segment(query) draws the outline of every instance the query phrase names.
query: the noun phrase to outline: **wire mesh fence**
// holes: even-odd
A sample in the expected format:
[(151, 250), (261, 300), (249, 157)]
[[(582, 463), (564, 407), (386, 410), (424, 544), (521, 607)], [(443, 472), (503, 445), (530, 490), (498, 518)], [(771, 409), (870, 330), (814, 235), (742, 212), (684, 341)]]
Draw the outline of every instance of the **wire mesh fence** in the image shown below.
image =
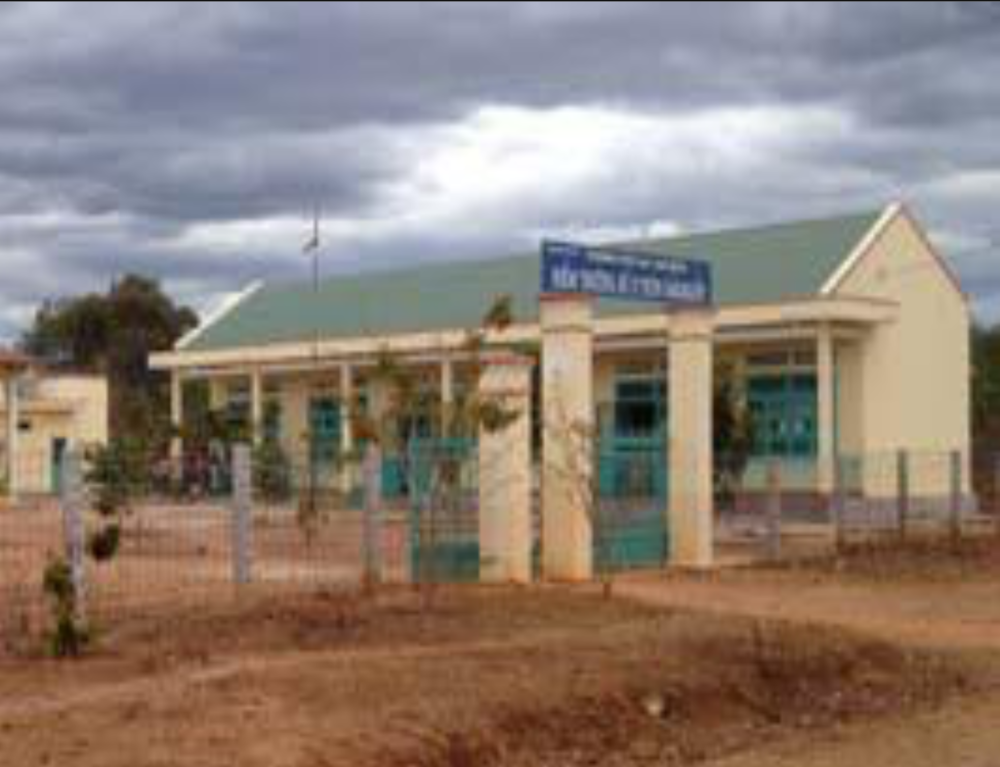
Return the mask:
[[(52, 618), (42, 585), (47, 564), (62, 557), (76, 566), (86, 616), (100, 622), (162, 606), (225, 600), (244, 592), (358, 588), (378, 582), (424, 584), (479, 581), (492, 553), (483, 547), (483, 477), (502, 496), (508, 480), (490, 465), (482, 466), (478, 445), (472, 440), (438, 440), (412, 444), (405, 452), (382, 455), (375, 449), (345, 459), (306, 452), (274, 454), (265, 446), (134, 463), (121, 503), (110, 514), (102, 506), (102, 486), (91, 461), (80, 459), (76, 480), (63, 469), (52, 478), (59, 493), (23, 493), (0, 504), (0, 644), (45, 632)], [(786, 459), (715, 456), (715, 542), (717, 562), (789, 559), (832, 552), (853, 542), (1000, 533), (1000, 460), (995, 456), (932, 452), (844, 455), (827, 467), (815, 458)], [(671, 554), (671, 483), (667, 450), (659, 443), (595, 443), (593, 469), (580, 479), (592, 526), (594, 572), (598, 575), (668, 566)], [(543, 466), (536, 462), (530, 476), (530, 554), (536, 577), (545, 577), (540, 501)]]
[(181, 460), (136, 461), (113, 489), (119, 503), (108, 509), (109, 477), (97, 475), (98, 461), (68, 455), (59, 477), (60, 495), (21, 495), (0, 505), (0, 636), (5, 644), (51, 630), (51, 599), (42, 588), (49, 564), (62, 560), (72, 566), (82, 610), (88, 622), (105, 623), (133, 613), (227, 599), (245, 591), (352, 588), (363, 582), (372, 565), (372, 551), (378, 551), (378, 577), (385, 580), (406, 580), (408, 564), (406, 546), (408, 531), (407, 506), (385, 508), (373, 529), (365, 512), (364, 474), (347, 461), (334, 472), (318, 472), (311, 456), (289, 456), (277, 463), (260, 451), (239, 448), (209, 456), (188, 456)]
[(324, 587), (351, 586), (376, 575), (368, 571), (378, 569), (377, 578), (382, 581), (401, 582), (408, 578), (407, 544), (409, 507), (406, 496), (394, 495), (383, 499), (381, 492), (384, 462), (375, 454), (368, 462), (361, 456), (349, 459), (312, 455), (304, 451), (289, 456), (285, 464), (276, 468), (256, 453), (253, 460), (252, 535), (252, 578), (254, 583), (274, 586), (284, 584)]
[(401, 461), (406, 467), (407, 489), (411, 504), (409, 547), (411, 580), (417, 584), (478, 580), (483, 556), (480, 540), (479, 455), (474, 443), (463, 438), (414, 443)]
[[(1000, 515), (995, 495), (977, 496), (973, 470), (975, 463), (966, 453), (955, 451), (893, 451), (839, 456), (826, 462), (817, 458), (717, 459), (716, 503), (718, 547), (723, 554), (752, 559), (780, 559), (830, 553), (841, 547), (856, 543), (912, 540), (929, 537), (959, 538), (999, 529)], [(976, 460), (996, 466), (996, 461), (981, 457)]]
[(42, 574), (48, 560), (62, 551), (64, 537), (58, 503), (51, 499), (22, 500), (17, 503), (0, 503), (0, 650), (17, 646), (40, 632), (45, 623), (46, 613), (42, 592)]
[(58, 477), (60, 494), (24, 495), (0, 507), (0, 638), (36, 637), (52, 628), (51, 601), (42, 587), (48, 565), (61, 559), (71, 566), (85, 619), (104, 625), (120, 618), (169, 606), (205, 604), (248, 593), (368, 588), (376, 583), (436, 583), (477, 580), (480, 570), (478, 455), (474, 442), (415, 444), (403, 454), (382, 455), (376, 448), (345, 457), (240, 446), (179, 459), (131, 460), (127, 473), (114, 487), (119, 503), (111, 510), (105, 508), (110, 480), (94, 458), (68, 454)]

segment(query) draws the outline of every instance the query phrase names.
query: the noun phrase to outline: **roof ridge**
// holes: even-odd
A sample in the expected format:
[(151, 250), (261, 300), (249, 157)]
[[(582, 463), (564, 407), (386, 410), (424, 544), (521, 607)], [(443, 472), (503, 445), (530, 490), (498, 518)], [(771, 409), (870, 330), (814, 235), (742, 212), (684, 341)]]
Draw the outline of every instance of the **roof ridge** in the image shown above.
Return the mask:
[(718, 229), (694, 231), (680, 234), (634, 241), (625, 244), (660, 243), (673, 242), (701, 237), (728, 236), (739, 234), (762, 233), (780, 229), (821, 224), (831, 224), (849, 220), (880, 217), (885, 207), (834, 215), (816, 216), (808, 218), (777, 221), (769, 223), (742, 226), (738, 225), (726, 226)]

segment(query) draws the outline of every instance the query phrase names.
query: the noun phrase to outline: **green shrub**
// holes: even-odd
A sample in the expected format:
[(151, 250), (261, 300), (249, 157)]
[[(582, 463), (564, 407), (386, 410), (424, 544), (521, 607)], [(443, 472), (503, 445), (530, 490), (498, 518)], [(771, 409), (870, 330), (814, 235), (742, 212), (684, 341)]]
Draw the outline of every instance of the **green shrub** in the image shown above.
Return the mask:
[(77, 657), (90, 640), (90, 633), (79, 616), (77, 594), (70, 565), (62, 558), (51, 559), (46, 567), (43, 580), (43, 590), (49, 598), (55, 627), (48, 637), (48, 644), (51, 654), (59, 658)]
[(267, 438), (253, 451), (253, 479), (255, 491), (262, 500), (269, 502), (279, 502), (286, 501), (292, 496), (291, 471), (291, 466), (289, 458), (278, 442), (272, 438)]
[(107, 562), (115, 557), (120, 547), (122, 530), (120, 524), (113, 522), (91, 533), (88, 538), (87, 549), (93, 559), (98, 563)]

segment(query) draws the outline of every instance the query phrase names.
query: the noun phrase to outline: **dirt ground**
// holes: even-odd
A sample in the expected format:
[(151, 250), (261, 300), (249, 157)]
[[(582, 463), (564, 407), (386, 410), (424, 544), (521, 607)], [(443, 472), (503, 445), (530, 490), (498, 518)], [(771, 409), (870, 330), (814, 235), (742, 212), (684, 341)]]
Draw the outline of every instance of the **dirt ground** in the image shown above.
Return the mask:
[(714, 615), (739, 616), (803, 626), (838, 627), (857, 635), (882, 639), (899, 648), (917, 648), (946, 657), (961, 657), (979, 664), (981, 687), (975, 695), (959, 695), (932, 710), (918, 713), (890, 711), (886, 716), (864, 719), (821, 733), (797, 733), (772, 744), (712, 761), (720, 767), (837, 767), (862, 764), (872, 767), (997, 767), (1000, 763), (1000, 694), (995, 670), (1000, 656), (1000, 540), (965, 543), (957, 554), (946, 546), (925, 544), (906, 547), (860, 547), (843, 558), (789, 568), (732, 570), (707, 577), (645, 577), (618, 584), (619, 595), (671, 609), (699, 609)]
[(374, 602), (340, 594), (291, 595), (135, 617), (104, 629), (90, 655), (77, 662), (57, 662), (34, 656), (0, 657), (0, 765), (78, 765), (82, 767), (402, 765), (531, 765), (660, 765), (710, 763), (747, 767), (767, 765), (1000, 765), (1000, 760), (1000, 555), (1000, 546), (980, 544), (953, 555), (940, 549), (863, 552), (841, 560), (798, 568), (732, 571), (712, 576), (649, 576), (619, 580), (609, 601), (589, 589), (441, 590), (427, 609), (411, 590), (387, 591)]
[(735, 568), (706, 575), (655, 575), (619, 579), (617, 594), (666, 607), (821, 625), (833, 625), (878, 636), (894, 643), (946, 651), (983, 649), (1000, 651), (1000, 538), (984, 538), (964, 542), (957, 553), (947, 543), (921, 542), (901, 548), (895, 545), (858, 546), (840, 557), (774, 567)]

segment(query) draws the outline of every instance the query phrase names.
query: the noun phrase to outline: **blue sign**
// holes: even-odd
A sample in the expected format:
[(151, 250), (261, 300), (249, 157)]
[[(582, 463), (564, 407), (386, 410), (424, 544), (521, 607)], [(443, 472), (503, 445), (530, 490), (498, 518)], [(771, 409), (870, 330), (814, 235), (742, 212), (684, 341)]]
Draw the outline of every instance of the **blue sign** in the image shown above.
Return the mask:
[(541, 274), (541, 287), (543, 294), (578, 293), (613, 298), (685, 305), (709, 305), (713, 297), (712, 273), (709, 262), (618, 251), (614, 249), (546, 241), (542, 245)]

